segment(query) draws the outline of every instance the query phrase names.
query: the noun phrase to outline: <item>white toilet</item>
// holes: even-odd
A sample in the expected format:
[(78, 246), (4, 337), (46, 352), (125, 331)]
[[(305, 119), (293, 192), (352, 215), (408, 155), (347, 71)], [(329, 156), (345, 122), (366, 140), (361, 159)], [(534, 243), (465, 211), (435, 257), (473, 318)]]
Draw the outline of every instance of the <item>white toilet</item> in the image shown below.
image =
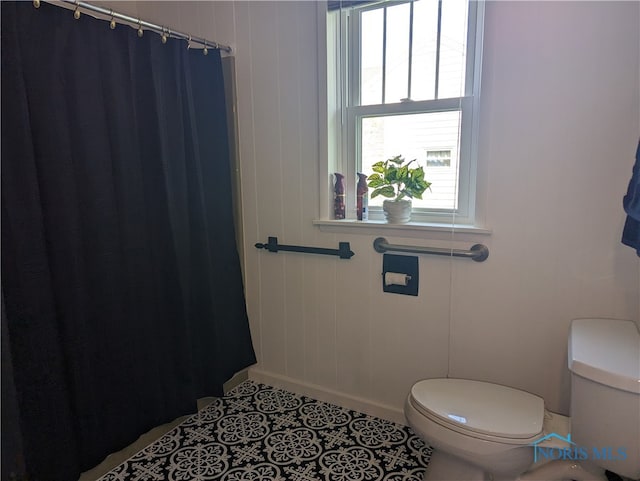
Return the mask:
[(585, 481), (606, 480), (604, 469), (635, 480), (640, 478), (640, 334), (635, 322), (606, 319), (579, 319), (572, 322), (569, 335), (568, 362), (572, 380), (571, 419), (545, 410), (543, 398), (515, 389), (490, 383), (461, 379), (430, 379), (417, 382), (411, 389), (405, 405), (405, 414), (412, 429), (435, 449), (424, 479), (431, 481), (484, 481), (488, 480), (555, 481), (568, 480)]

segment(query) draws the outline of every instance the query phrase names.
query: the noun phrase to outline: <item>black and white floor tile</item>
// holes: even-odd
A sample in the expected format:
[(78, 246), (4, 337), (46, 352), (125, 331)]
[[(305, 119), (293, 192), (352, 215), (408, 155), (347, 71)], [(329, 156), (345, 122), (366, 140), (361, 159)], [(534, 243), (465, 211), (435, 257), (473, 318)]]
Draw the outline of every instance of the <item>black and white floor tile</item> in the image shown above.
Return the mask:
[(216, 400), (128, 460), (102, 477), (97, 481), (202, 481), (206, 480), (241, 481), (420, 481), (429, 462), (431, 449), (407, 427), (247, 380), (222, 398)]

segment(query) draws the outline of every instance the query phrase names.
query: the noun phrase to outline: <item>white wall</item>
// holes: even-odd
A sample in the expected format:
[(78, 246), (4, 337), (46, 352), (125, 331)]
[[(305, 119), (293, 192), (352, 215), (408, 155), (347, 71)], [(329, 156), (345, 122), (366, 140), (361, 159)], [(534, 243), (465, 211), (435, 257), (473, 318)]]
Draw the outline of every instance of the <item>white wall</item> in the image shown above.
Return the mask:
[[(483, 172), (480, 178), (486, 225), (493, 235), (458, 237), (463, 247), (479, 241), (488, 245), (492, 253), (485, 263), (437, 257), (420, 257), (420, 295), (416, 297), (383, 294), (380, 286), (381, 256), (370, 247), (376, 235), (325, 233), (311, 223), (318, 216), (319, 112), (318, 20), (315, 2), (258, 2), (140, 2), (126, 6), (145, 18), (232, 45), (236, 54), (240, 161), (243, 190), (246, 294), (253, 338), (262, 373), (372, 401), (400, 413), (407, 390), (416, 379), (445, 375), (495, 381), (542, 395), (551, 409), (567, 413), (569, 396), (566, 362), (566, 334), (571, 318), (594, 316), (640, 319), (640, 262), (633, 250), (619, 243), (624, 219), (621, 202), (629, 180), (640, 129), (639, 29), (640, 5), (636, 2), (489, 2), (486, 9), (480, 161)], [(272, 254), (252, 247), (266, 238), (275, 235), (283, 243), (335, 247), (339, 241), (349, 241), (356, 255), (352, 260), (296, 254)], [(425, 234), (423, 240), (389, 236), (391, 243), (431, 243)]]
[(569, 319), (580, 317), (616, 317), (640, 320), (640, 264), (633, 250), (619, 243), (624, 217), (620, 202), (627, 186), (640, 131), (640, 37), (640, 5), (636, 2), (492, 2), (487, 6), (483, 112), (485, 140), (481, 154), (488, 163), (487, 223), (493, 228), (491, 261), (476, 278), (455, 271), (452, 319), (452, 375), (493, 380), (542, 394), (552, 409), (567, 410), (568, 402), (565, 342)]

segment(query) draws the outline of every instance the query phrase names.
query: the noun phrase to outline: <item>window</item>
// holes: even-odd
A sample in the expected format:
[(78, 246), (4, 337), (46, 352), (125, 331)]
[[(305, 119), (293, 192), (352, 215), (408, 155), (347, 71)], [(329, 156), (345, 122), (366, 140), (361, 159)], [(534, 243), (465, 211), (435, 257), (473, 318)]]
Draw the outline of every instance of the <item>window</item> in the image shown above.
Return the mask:
[[(351, 7), (329, 11), (327, 27), (328, 53), (329, 153), (334, 171), (343, 172), (347, 181), (347, 198), (354, 197), (349, 190), (355, 187), (356, 172), (370, 174), (374, 163), (398, 155), (414, 160), (425, 168), (426, 180), (432, 182), (431, 190), (426, 192), (422, 200), (414, 199), (412, 219), (419, 222), (450, 222), (454, 214), (456, 223), (473, 224), (475, 192), (475, 147), (477, 132), (477, 110), (479, 91), (483, 4), (475, 0), (411, 0), (409, 1), (361, 2)], [(370, 219), (382, 218), (382, 198), (370, 199)], [(347, 203), (347, 218), (353, 217)]]
[(451, 149), (446, 150), (426, 151), (426, 167), (451, 167)]

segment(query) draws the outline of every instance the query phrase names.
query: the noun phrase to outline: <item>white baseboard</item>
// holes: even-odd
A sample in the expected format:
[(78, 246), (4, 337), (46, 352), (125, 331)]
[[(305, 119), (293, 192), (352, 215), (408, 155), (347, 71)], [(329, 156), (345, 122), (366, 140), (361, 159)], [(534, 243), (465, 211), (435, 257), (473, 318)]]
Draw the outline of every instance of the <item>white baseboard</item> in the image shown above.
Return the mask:
[(333, 404), (403, 425), (407, 425), (407, 421), (402, 410), (336, 391), (317, 385), (308, 383), (295, 379), (277, 374), (264, 371), (252, 366), (249, 370), (249, 379), (261, 383), (287, 390), (294, 393), (307, 396), (315, 399)]

